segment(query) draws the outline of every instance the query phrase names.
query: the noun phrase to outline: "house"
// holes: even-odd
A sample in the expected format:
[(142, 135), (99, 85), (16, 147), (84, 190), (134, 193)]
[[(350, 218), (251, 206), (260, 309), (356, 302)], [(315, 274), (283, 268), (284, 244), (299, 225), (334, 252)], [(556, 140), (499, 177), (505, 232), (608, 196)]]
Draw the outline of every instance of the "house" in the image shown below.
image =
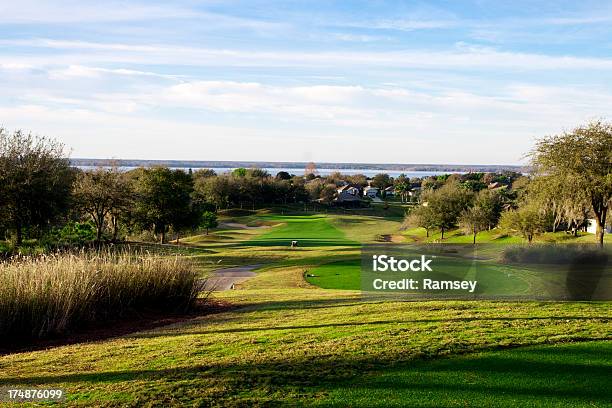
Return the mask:
[(395, 190), (393, 186), (390, 186), (384, 189), (385, 195), (387, 197), (391, 197), (395, 195)]
[(421, 187), (419, 186), (413, 186), (409, 192), (408, 193), (409, 196), (412, 197), (416, 197), (420, 195), (421, 191)]
[(346, 191), (345, 191), (338, 193), (338, 196), (333, 200), (338, 203), (358, 202), (362, 201), (359, 195), (355, 195), (350, 193)]
[(340, 187), (336, 190), (339, 196), (343, 194), (344, 193), (349, 194), (353, 196), (359, 196), (360, 192), (360, 190), (356, 187), (349, 185), (345, 185)]
[(368, 186), (364, 188), (364, 196), (369, 197), (375, 197), (378, 195), (379, 191), (379, 189), (375, 187), (369, 186)]
[(343, 186), (337, 189), (338, 195), (334, 198), (333, 202), (335, 205), (344, 206), (342, 207), (350, 206), (357, 207), (361, 206), (362, 200), (360, 193), (358, 188), (350, 186)]
[[(587, 221), (587, 225), (586, 232), (594, 234), (596, 233), (597, 224), (595, 219), (588, 219)], [(608, 224), (604, 227), (604, 232), (608, 234), (612, 234), (612, 225)]]

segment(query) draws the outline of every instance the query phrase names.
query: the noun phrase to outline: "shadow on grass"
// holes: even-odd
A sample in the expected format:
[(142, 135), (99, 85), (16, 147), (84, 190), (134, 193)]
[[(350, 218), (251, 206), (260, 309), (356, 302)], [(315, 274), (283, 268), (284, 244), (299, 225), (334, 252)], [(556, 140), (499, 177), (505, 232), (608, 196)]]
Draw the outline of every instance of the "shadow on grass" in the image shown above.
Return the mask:
[(437, 360), (419, 361), (409, 357), (399, 362), (389, 357), (374, 358), (368, 355), (341, 355), (305, 356), (287, 360), (191, 365), (165, 369), (148, 369), (27, 376), (15, 378), (0, 378), (4, 385), (44, 386), (54, 384), (78, 384), (84, 389), (100, 383), (121, 383), (125, 389), (132, 380), (136, 386), (143, 381), (156, 383), (158, 387), (147, 391), (147, 398), (153, 399), (169, 391), (180, 397), (191, 391), (171, 385), (187, 380), (192, 391), (200, 392), (213, 384), (222, 384), (223, 392), (217, 398), (233, 398), (239, 395), (291, 395), (305, 401), (323, 395), (336, 405), (367, 406), (383, 406), (396, 400), (403, 406), (444, 406), (448, 403), (466, 401), (475, 406), (501, 398), (515, 405), (534, 402), (572, 406), (577, 404), (603, 406), (609, 404), (612, 393), (608, 383), (612, 375), (612, 362), (601, 357), (612, 352), (612, 342), (598, 342), (557, 346), (543, 346), (491, 352), (492, 347), (476, 350), (487, 353)]
[(612, 390), (609, 386), (612, 375), (612, 362), (604, 357), (612, 352), (612, 342), (595, 342), (570, 344), (555, 346), (539, 346), (473, 355), (415, 363), (409, 367), (403, 366), (370, 376), (360, 382), (348, 381), (336, 385), (330, 392), (330, 399), (334, 404), (350, 402), (350, 406), (396, 406), (406, 404), (416, 406), (535, 406), (608, 406), (612, 400)]

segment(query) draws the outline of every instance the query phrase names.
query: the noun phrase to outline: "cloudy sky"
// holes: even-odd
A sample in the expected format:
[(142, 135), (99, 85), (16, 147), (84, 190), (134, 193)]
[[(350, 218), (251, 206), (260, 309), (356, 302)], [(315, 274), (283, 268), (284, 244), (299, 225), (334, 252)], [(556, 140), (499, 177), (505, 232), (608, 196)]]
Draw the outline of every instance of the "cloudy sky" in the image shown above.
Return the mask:
[(0, 0), (0, 124), (9, 129), (21, 128), (59, 139), (72, 149), (72, 157), (219, 160), (231, 160), (510, 164), (520, 163), (536, 137), (560, 131), (592, 118), (610, 117), (612, 110), (612, 3), (608, 1), (384, 1), (310, 1), (232, 0), (176, 1)]

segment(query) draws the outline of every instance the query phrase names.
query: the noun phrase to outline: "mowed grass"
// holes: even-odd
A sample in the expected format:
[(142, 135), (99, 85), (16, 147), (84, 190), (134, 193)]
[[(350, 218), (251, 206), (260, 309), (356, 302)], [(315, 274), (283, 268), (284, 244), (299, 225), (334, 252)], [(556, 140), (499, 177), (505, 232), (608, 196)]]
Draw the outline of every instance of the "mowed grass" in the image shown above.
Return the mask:
[[(185, 241), (202, 249), (193, 255), (204, 270), (249, 263), (265, 263), (256, 276), (233, 290), (215, 294), (216, 299), (233, 304), (235, 308), (182, 323), (99, 342), (80, 344), (0, 357), (0, 384), (16, 388), (40, 386), (65, 388), (70, 406), (258, 406), (279, 405), (364, 406), (485, 406), (497, 403), (491, 396), (501, 393), (500, 404), (540, 406), (566, 399), (576, 406), (597, 406), (612, 397), (612, 391), (600, 386), (606, 367), (599, 361), (609, 356), (609, 343), (594, 351), (604, 356), (592, 364), (592, 350), (576, 347), (565, 361), (561, 352), (555, 361), (515, 354), (516, 362), (504, 366), (500, 357), (523, 350), (516, 347), (603, 340), (612, 340), (611, 302), (558, 302), (426, 301), (410, 302), (374, 301), (353, 290), (321, 289), (306, 282), (303, 277), (323, 264), (348, 272), (359, 255), (360, 243), (375, 241), (378, 234), (396, 234), (399, 221), (362, 216), (353, 224), (349, 215), (308, 216), (300, 217), (257, 214), (249, 222), (269, 222), (273, 227), (253, 230), (225, 229)], [(512, 388), (511, 378), (519, 380), (518, 366), (522, 366), (525, 380)], [(572, 389), (567, 372), (577, 371), (576, 387)], [(304, 246), (288, 248), (291, 239), (305, 240)], [(549, 390), (561, 389), (561, 397), (551, 397)], [(483, 363), (470, 363), (470, 358), (490, 358)], [(501, 361), (497, 372), (493, 361)], [(509, 378), (503, 379), (506, 366)]]
[[(11, 355), (0, 358), (0, 384), (13, 387), (59, 387), (66, 390), (69, 405), (77, 405), (244, 406), (275, 404), (291, 405), (323, 403), (334, 396), (331, 392), (346, 380), (362, 385), (374, 376), (385, 375), (394, 367), (408, 367), (423, 360), (501, 348), (586, 340), (609, 339), (612, 328), (609, 303), (570, 303), (424, 302), (367, 302), (357, 292), (314, 289), (250, 289), (228, 291), (218, 296), (241, 307), (237, 310), (210, 315), (189, 322), (130, 335), (104, 342), (66, 346), (48, 350)], [(378, 394), (363, 398), (351, 406), (371, 406), (377, 402)], [(553, 384), (557, 381), (558, 371), (551, 370), (547, 379)], [(406, 399), (403, 405), (412, 406), (413, 399)], [(273, 269), (260, 274), (276, 274)], [(523, 398), (518, 391), (515, 398)]]
[[(473, 244), (473, 236), (469, 234), (464, 234), (460, 229), (454, 229), (449, 231), (445, 231), (444, 240), (441, 240), (441, 233), (438, 231), (430, 231), (429, 236), (424, 228), (411, 228), (403, 231), (403, 235), (409, 240), (415, 242), (423, 242), (427, 243), (440, 242), (448, 243), (469, 244)], [(477, 234), (476, 243), (491, 243), (514, 244), (518, 244), (526, 242), (522, 237), (516, 236), (508, 235), (496, 229), (488, 231), (483, 231)]]
[[(542, 284), (541, 276), (526, 268), (509, 265), (502, 265), (492, 261), (474, 260), (449, 257), (437, 257), (434, 269), (440, 272), (415, 272), (395, 274), (394, 279), (409, 277), (419, 280), (426, 278), (444, 280), (478, 280), (478, 288), (473, 295), (488, 298), (498, 296), (543, 296), (545, 288)], [(368, 286), (375, 277), (389, 278), (393, 276), (381, 274), (377, 275), (371, 274), (362, 276), (362, 267), (360, 259), (347, 259), (323, 264), (309, 270), (306, 274), (306, 281), (312, 284), (325, 289), (373, 290)], [(553, 278), (548, 274), (547, 284)], [(566, 279), (564, 275), (557, 278), (561, 280)], [(433, 293), (432, 296), (440, 295), (443, 293)]]
[(358, 381), (350, 381), (339, 384), (330, 389), (320, 405), (333, 406), (401, 407), (409, 405), (413, 407), (466, 407), (506, 407), (527, 406), (550, 407), (602, 407), (611, 405), (610, 379), (612, 375), (612, 342), (593, 342), (587, 343), (538, 346), (509, 350), (476, 353), (460, 357), (418, 362), (404, 367), (392, 369), (385, 373), (360, 377)]
[[(439, 230), (430, 231), (429, 236), (424, 228), (410, 228), (401, 232), (408, 241), (430, 243), (439, 242), (461, 244), (473, 244), (473, 236), (465, 233), (459, 229), (453, 229), (445, 232), (443, 241)], [(557, 232), (548, 232), (534, 236), (534, 242), (547, 243), (587, 243), (596, 244), (595, 236), (589, 233), (581, 232), (576, 237), (563, 231)], [(491, 230), (483, 231), (477, 234), (476, 240), (477, 244), (486, 243), (511, 244), (524, 244), (528, 241), (521, 236), (511, 235), (496, 228)], [(608, 234), (604, 236), (604, 243), (612, 243), (612, 236)]]
[(310, 270), (306, 276), (306, 281), (312, 284), (325, 289), (338, 289), (359, 290), (361, 286), (361, 263), (360, 259), (348, 259), (329, 263), (321, 265)]
[(268, 222), (277, 222), (282, 224), (261, 235), (258, 236), (243, 244), (251, 246), (290, 246), (293, 240), (298, 241), (298, 247), (305, 247), (342, 246), (360, 246), (359, 242), (347, 239), (344, 232), (332, 225), (329, 221), (328, 217), (324, 215), (308, 215), (296, 216), (269, 215), (260, 217), (261, 219)]

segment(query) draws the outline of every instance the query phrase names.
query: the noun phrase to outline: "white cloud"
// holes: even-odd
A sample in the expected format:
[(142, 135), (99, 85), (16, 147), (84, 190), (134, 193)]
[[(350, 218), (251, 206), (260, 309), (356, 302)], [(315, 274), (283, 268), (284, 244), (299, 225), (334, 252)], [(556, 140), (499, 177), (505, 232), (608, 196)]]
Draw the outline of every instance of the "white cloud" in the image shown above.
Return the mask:
[[(66, 109), (80, 108), (98, 112), (145, 117), (152, 115), (156, 116), (175, 111), (195, 112), (200, 111), (217, 116), (220, 122), (227, 115), (249, 122), (249, 118), (260, 121), (285, 122), (297, 127), (317, 125), (340, 129), (367, 130), (375, 133), (384, 132), (389, 136), (417, 132), (444, 138), (456, 134), (471, 134), (471, 138), (499, 133), (500, 129), (525, 135), (526, 129), (537, 129), (562, 122), (567, 126), (612, 111), (612, 95), (598, 89), (542, 86), (518, 83), (503, 87), (493, 94), (484, 94), (458, 88), (438, 89), (434, 92), (393, 86), (378, 87), (317, 85), (307, 86), (284, 86), (250, 82), (222, 81), (194, 81), (165, 86), (160, 84), (121, 92), (107, 92), (100, 90), (94, 93), (72, 91), (72, 97), (63, 96), (64, 89), (45, 93), (27, 93), (16, 98), (30, 105), (62, 107)], [(528, 135), (538, 134), (535, 130)]]
[[(13, 107), (0, 107), (0, 117), (7, 119), (4, 123), (10, 129), (19, 127), (28, 122), (28, 130), (57, 138), (73, 149), (72, 157), (130, 158), (205, 160), (251, 160), (300, 161), (304, 160), (354, 162), (416, 162), (481, 163), (484, 157), (476, 143), (466, 138), (465, 129), (456, 129), (452, 138), (445, 143), (450, 149), (439, 149), (439, 141), (426, 136), (439, 130), (423, 126), (419, 116), (414, 116), (413, 126), (405, 128), (402, 135), (394, 135), (382, 130), (375, 138), (357, 129), (345, 129), (333, 127), (284, 127), (279, 126), (258, 128), (200, 123), (99, 112), (81, 109), (50, 108), (38, 105), (21, 105)], [(516, 162), (521, 147), (514, 138), (510, 149), (501, 149), (491, 152), (485, 157), (488, 162)], [(458, 147), (465, 152), (460, 158), (455, 153)], [(366, 149), (367, 156), (359, 155), (359, 149)], [(502, 139), (496, 146), (501, 147), (505, 144)]]
[(40, 55), (28, 56), (21, 54), (6, 55), (19, 64), (36, 65), (63, 64), (68, 65), (90, 65), (97, 63), (125, 63), (154, 65), (159, 64), (175, 66), (244, 67), (300, 67), (309, 68), (320, 67), (349, 68), (370, 67), (436, 69), (465, 69), (526, 70), (530, 71), (545, 70), (581, 70), (590, 69), (605, 70), (612, 69), (612, 58), (604, 58), (546, 55), (541, 54), (499, 51), (489, 48), (464, 47), (443, 51), (417, 50), (397, 51), (372, 51), (304, 52), (282, 51), (277, 52), (156, 45), (101, 43), (41, 39), (37, 40), (0, 40), (0, 46), (12, 46), (46, 48), (69, 51), (46, 57)]
[[(57, 0), (53, 1), (20, 0), (0, 2), (0, 23), (5, 24), (44, 25), (86, 25), (98, 23), (113, 24), (112, 29), (125, 30), (134, 30), (143, 29), (150, 33), (155, 33), (157, 29), (155, 25), (149, 22), (153, 20), (165, 23), (171, 20), (180, 20), (181, 27), (184, 31), (192, 23), (191, 29), (202, 31), (227, 30), (248, 30), (259, 33), (276, 33), (280, 30), (287, 30), (289, 25), (283, 22), (267, 21), (262, 19), (238, 17), (233, 15), (204, 11), (201, 7), (197, 7), (191, 2), (187, 2), (183, 5), (178, 2), (156, 2), (149, 0), (132, 1), (112, 0), (107, 1), (79, 0)], [(149, 25), (138, 26), (141, 22)]]
[(61, 0), (52, 2), (31, 0), (21, 0), (19, 1), (5, 1), (0, 4), (0, 22), (17, 24), (24, 23), (78, 23), (101, 22), (146, 20), (168, 18), (182, 18), (193, 17), (198, 14), (193, 11), (185, 8), (175, 7), (170, 7), (166, 5), (155, 5), (150, 2), (134, 3), (130, 4), (125, 2), (112, 1), (98, 2), (83, 0)]
[(416, 19), (386, 19), (373, 21), (355, 22), (339, 24), (339, 26), (348, 27), (374, 29), (408, 31), (424, 30), (453, 28), (457, 26), (457, 20), (438, 20)]
[(28, 64), (18, 63), (0, 63), (0, 69), (5, 70), (17, 71), (24, 70), (28, 70), (33, 68), (33, 66)]
[[(373, 88), (358, 86), (277, 86), (253, 82), (215, 81), (196, 81), (167, 86), (141, 92), (108, 93), (100, 92), (78, 98), (49, 93), (28, 93), (13, 107), (0, 107), (0, 117), (6, 126), (27, 126), (33, 130), (60, 137), (81, 156), (224, 159), (302, 160), (301, 151), (318, 152), (314, 159), (336, 161), (463, 162), (516, 163), (531, 146), (534, 137), (558, 131), (590, 118), (612, 111), (612, 95), (593, 89), (516, 84), (507, 87), (493, 95), (484, 95), (464, 90), (439, 90), (436, 95), (396, 86)], [(286, 138), (287, 132), (291, 132), (291, 148), (272, 153), (261, 140), (277, 141)], [(183, 109), (208, 112), (214, 115), (191, 115), (189, 120), (175, 118), (166, 113)], [(240, 115), (241, 125), (229, 125), (225, 115)], [(351, 146), (352, 156), (343, 155), (343, 147)], [(385, 153), (379, 145), (394, 147)], [(168, 135), (180, 138), (169, 143)], [(259, 122), (258, 126), (248, 126), (249, 121)], [(330, 146), (335, 146), (340, 151), (330, 152)]]
[(54, 69), (49, 69), (49, 79), (94, 78), (98, 78), (104, 75), (138, 76), (160, 78), (174, 80), (179, 80), (184, 76), (161, 74), (153, 72), (127, 69), (122, 68), (114, 69), (76, 65), (71, 65), (66, 68)]

